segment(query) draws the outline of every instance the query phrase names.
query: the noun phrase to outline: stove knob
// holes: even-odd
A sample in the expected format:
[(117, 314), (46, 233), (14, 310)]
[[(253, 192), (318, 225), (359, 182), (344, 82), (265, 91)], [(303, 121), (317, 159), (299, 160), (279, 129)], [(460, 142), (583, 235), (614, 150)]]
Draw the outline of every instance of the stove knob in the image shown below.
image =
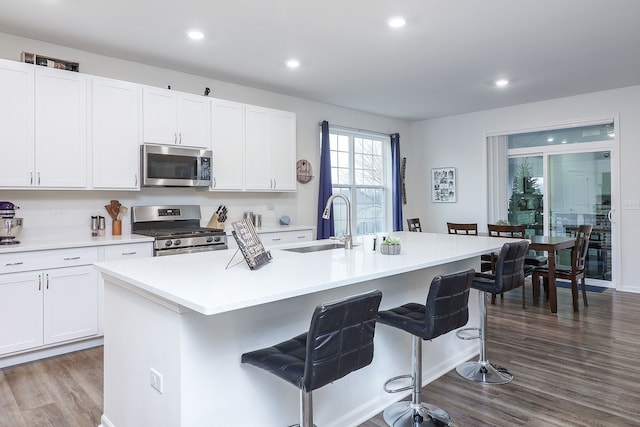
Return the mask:
[(213, 242), (214, 238), (213, 240), (213, 237), (207, 237), (206, 240), (207, 243), (209, 243)]
[(175, 240), (174, 242), (174, 246), (180, 245), (181, 244), (181, 240), (177, 239), (179, 240)]
[(172, 241), (171, 240), (167, 240), (166, 242), (165, 240), (165, 246), (168, 247), (172, 245)]
[(215, 243), (216, 242), (220, 242), (221, 241), (221, 237), (217, 236), (214, 238)]

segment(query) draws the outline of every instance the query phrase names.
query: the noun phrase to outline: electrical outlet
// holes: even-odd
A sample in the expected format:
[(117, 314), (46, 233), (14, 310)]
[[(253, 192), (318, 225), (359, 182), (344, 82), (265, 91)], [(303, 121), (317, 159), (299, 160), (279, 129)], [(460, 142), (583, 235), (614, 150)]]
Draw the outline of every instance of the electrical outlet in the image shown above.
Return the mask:
[(163, 376), (158, 371), (151, 367), (150, 372), (150, 385), (160, 393), (162, 394), (163, 392)]

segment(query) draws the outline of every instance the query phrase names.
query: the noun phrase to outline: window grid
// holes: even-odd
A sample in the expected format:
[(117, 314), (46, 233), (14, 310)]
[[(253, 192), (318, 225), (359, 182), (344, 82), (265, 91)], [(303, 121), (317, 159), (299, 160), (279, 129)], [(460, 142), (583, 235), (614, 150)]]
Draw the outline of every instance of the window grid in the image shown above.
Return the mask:
[[(357, 235), (379, 232), (385, 229), (387, 205), (386, 198), (387, 191), (386, 184), (385, 156), (390, 147), (388, 140), (340, 130), (330, 130), (330, 142), (332, 173), (333, 192), (343, 194), (348, 197), (352, 205), (352, 213), (353, 233)], [(344, 201), (340, 199), (334, 199), (334, 206), (333, 210), (335, 230), (336, 235), (343, 235), (346, 228), (346, 207)]]

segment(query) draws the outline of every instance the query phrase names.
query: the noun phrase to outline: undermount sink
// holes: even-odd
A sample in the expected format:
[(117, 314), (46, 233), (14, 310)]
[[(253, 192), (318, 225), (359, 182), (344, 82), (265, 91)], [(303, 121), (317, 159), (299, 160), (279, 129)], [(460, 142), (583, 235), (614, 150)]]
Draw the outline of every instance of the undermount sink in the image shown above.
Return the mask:
[(341, 242), (337, 242), (333, 243), (328, 243), (317, 245), (299, 247), (283, 249), (283, 250), (288, 251), (300, 253), (306, 253), (323, 251), (337, 249), (344, 249), (344, 244)]

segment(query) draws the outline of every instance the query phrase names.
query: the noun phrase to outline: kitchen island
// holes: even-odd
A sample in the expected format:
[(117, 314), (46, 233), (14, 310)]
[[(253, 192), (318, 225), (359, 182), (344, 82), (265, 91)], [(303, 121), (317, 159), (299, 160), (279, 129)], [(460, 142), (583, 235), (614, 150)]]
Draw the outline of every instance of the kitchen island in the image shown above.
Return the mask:
[[(420, 233), (392, 233), (401, 238), (402, 250), (398, 256), (367, 252), (362, 245), (350, 250), (341, 249), (304, 253), (272, 249), (273, 261), (253, 272), (243, 263), (225, 269), (234, 251), (219, 251), (96, 264), (105, 279), (104, 413), (102, 427), (121, 427), (154, 425), (190, 427), (244, 425), (280, 426), (298, 422), (299, 392), (289, 384), (261, 370), (240, 363), (240, 355), (244, 352), (274, 344), (306, 330), (313, 310), (317, 304), (377, 288), (383, 292), (381, 310), (411, 301), (422, 302), (426, 300), (429, 284), (434, 275), (478, 267), (480, 254), (498, 250), (506, 240), (484, 237)], [(382, 391), (382, 384), (390, 377), (411, 372), (410, 336), (380, 324), (376, 329), (374, 361), (371, 365), (314, 392), (314, 418), (317, 425), (342, 426), (356, 425), (373, 416), (389, 404), (403, 397), (402, 393), (390, 395)], [(452, 332), (424, 344), (424, 382), (428, 383), (478, 353), (478, 342), (459, 340)], [(469, 326), (477, 325), (477, 294), (472, 291)]]

